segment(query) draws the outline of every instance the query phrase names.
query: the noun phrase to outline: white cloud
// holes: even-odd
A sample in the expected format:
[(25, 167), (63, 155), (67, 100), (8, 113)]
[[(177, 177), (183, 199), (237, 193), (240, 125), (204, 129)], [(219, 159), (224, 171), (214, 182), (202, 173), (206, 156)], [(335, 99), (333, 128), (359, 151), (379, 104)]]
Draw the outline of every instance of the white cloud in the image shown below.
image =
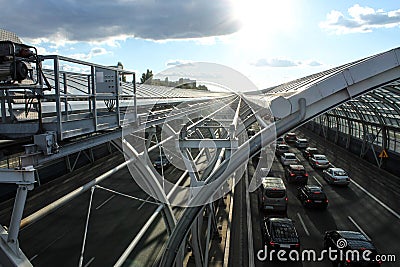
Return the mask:
[[(6, 4), (2, 5), (2, 14), (0, 18), (0, 26), (11, 31), (24, 38), (28, 38), (40, 43), (44, 41), (54, 43), (56, 47), (64, 45), (68, 42), (84, 41), (91, 42), (107, 42), (112, 45), (118, 45), (118, 41), (131, 37), (154, 40), (198, 38), (227, 35), (236, 32), (240, 27), (240, 21), (234, 13), (233, 1), (229, 0), (209, 1), (187, 0), (170, 0), (166, 1), (158, 0), (113, 1), (103, 0), (94, 0), (80, 1), (76, 0), (62, 1), (44, 0), (35, 2), (35, 11), (25, 7), (33, 5), (27, 0), (19, 0), (10, 5)], [(22, 23), (14, 17), (16, 13), (30, 23)]]
[(294, 67), (307, 66), (314, 67), (323, 65), (323, 64), (317, 61), (313, 60), (297, 61), (288, 59), (278, 58), (261, 58), (254, 62), (250, 63), (252, 65), (258, 67), (272, 67), (276, 68), (285, 67)]
[(274, 67), (288, 67), (297, 66), (298, 64), (298, 63), (291, 60), (278, 58), (274, 58), (268, 59), (262, 58), (258, 60), (255, 62), (251, 64), (258, 67), (265, 67), (263, 66)]
[(76, 59), (83, 60), (89, 60), (96, 56), (104, 55), (107, 54), (112, 53), (108, 51), (104, 48), (96, 47), (94, 48), (92, 48), (89, 53), (85, 54), (81, 53), (69, 55), (69, 57)]
[(359, 33), (370, 32), (376, 29), (383, 28), (391, 28), (400, 26), (400, 9), (386, 12), (382, 9), (375, 9), (368, 7), (363, 7), (357, 4), (347, 9), (348, 15), (347, 17), (342, 13), (336, 10), (332, 10), (331, 12), (327, 14), (326, 20), (320, 23), (320, 28), (338, 34)]
[(306, 61), (302, 64), (307, 65), (312, 67), (316, 67), (324, 65), (323, 64), (319, 62), (314, 60), (309, 60), (311, 61)]
[(168, 60), (165, 65), (168, 67), (174, 66), (178, 66), (184, 64), (192, 63), (194, 61), (179, 59), (171, 59), (173, 60)]

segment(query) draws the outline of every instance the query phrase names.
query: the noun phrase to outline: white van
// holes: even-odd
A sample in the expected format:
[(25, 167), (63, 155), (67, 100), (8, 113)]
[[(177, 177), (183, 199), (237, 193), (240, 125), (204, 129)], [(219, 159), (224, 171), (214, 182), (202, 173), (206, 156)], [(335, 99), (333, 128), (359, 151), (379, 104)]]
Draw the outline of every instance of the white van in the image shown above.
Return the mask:
[(282, 179), (278, 177), (263, 177), (261, 182), (260, 199), (259, 197), (260, 208), (265, 211), (272, 211), (287, 212), (287, 206), (288, 200), (287, 195), (286, 188)]

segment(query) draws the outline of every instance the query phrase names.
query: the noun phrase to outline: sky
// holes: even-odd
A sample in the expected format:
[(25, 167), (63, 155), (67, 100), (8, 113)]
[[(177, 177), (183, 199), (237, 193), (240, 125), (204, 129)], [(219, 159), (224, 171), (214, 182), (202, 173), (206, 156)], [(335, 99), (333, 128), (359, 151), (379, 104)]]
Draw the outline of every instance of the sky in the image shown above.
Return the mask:
[(41, 55), (56, 54), (104, 65), (115, 65), (120, 61), (126, 70), (136, 71), (138, 77), (149, 68), (156, 74), (179, 64), (195, 62), (205, 62), (221, 64), (240, 72), (249, 79), (260, 89), (267, 88), (395, 48), (400, 46), (400, 3), (396, 0), (339, 0), (335, 1), (319, 0), (124, 0), (39, 0), (35, 1), (21, 0), (8, 1), (0, 0), (2, 11), (0, 18), (0, 28), (16, 33), (27, 44), (35, 46)]

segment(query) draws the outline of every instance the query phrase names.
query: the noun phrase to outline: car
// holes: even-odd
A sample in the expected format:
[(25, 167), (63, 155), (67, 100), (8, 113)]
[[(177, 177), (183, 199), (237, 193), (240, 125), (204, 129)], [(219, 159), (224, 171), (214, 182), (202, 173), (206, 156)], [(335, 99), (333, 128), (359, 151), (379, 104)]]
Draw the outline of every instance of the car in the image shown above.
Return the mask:
[(293, 143), (297, 140), (297, 136), (296, 133), (292, 132), (290, 132), (286, 134), (284, 138), (286, 143)]
[(264, 179), (266, 177), (272, 177), (274, 176), (274, 172), (270, 169), (268, 168), (262, 167), (258, 169), (258, 173), (256, 178), (257, 184), (260, 184), (263, 178)]
[(259, 170), (259, 176), (262, 177), (273, 177), (274, 173), (273, 175), (273, 170), (272, 170), (269, 168), (261, 167)]
[(318, 149), (313, 147), (306, 147), (308, 148), (304, 149), (302, 153), (305, 159), (308, 160), (310, 156), (316, 154), (321, 154), (318, 151)]
[[(378, 253), (376, 248), (370, 239), (365, 234), (356, 231), (336, 230), (327, 231), (324, 236), (324, 249), (329, 250), (329, 249), (338, 251), (337, 260), (332, 262), (337, 266), (356, 267), (356, 266), (369, 267), (378, 267), (382, 265), (382, 261), (373, 261), (369, 259), (374, 259)], [(367, 255), (368, 259), (363, 259), (363, 255), (367, 249), (369, 251)], [(341, 261), (339, 255), (340, 254), (345, 255)], [(360, 257), (357, 260), (356, 254)], [(346, 253), (347, 251), (352, 253)]]
[(330, 184), (343, 185), (347, 186), (350, 182), (350, 178), (346, 172), (341, 168), (332, 167), (323, 171), (323, 178)]
[(261, 188), (259, 202), (261, 210), (265, 211), (269, 211), (282, 212), (286, 213), (288, 201), (286, 188), (283, 181), (281, 177), (261, 177)]
[(284, 153), (289, 152), (289, 146), (285, 144), (278, 144), (276, 147), (275, 153), (278, 157), (282, 155)]
[(304, 149), (308, 147), (309, 144), (307, 139), (303, 138), (298, 138), (295, 143), (295, 146), (300, 149)]
[(303, 186), (298, 188), (297, 195), (297, 197), (300, 201), (305, 207), (310, 207), (327, 208), (328, 204), (328, 200), (326, 195), (324, 191), (321, 186), (311, 185), (305, 185)]
[(256, 130), (254, 129), (248, 129), (247, 132), (249, 138), (253, 137), (256, 133)]
[(283, 250), (288, 251), (295, 250), (300, 251), (300, 239), (296, 230), (294, 223), (291, 219), (287, 218), (270, 217), (263, 220), (263, 225), (262, 229), (263, 235), (263, 241), (266, 246), (271, 249), (277, 250)]
[(287, 166), (291, 164), (298, 164), (299, 162), (299, 161), (295, 155), (294, 153), (283, 153), (281, 156), (280, 160), (282, 164), (282, 165)]
[(290, 164), (285, 170), (285, 174), (286, 180), (290, 183), (298, 183), (307, 184), (308, 180), (308, 174), (304, 166), (299, 164)]
[(330, 163), (326, 156), (321, 154), (313, 154), (313, 155), (309, 157), (309, 161), (311, 166), (314, 168), (325, 169), (330, 167)]
[(276, 143), (277, 145), (281, 144), (285, 144), (285, 142), (284, 137), (279, 137), (276, 139)]
[(165, 155), (160, 155), (154, 160), (153, 165), (154, 167), (158, 169), (163, 167), (164, 168), (169, 166), (170, 165), (170, 161), (168, 159)]

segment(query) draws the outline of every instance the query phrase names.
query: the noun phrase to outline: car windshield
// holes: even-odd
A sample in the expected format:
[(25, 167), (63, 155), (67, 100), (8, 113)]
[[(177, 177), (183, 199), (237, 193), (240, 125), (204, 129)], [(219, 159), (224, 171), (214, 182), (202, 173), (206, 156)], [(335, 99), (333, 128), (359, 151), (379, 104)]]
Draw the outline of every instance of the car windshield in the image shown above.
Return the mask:
[(276, 223), (272, 223), (271, 228), (271, 232), (273, 236), (275, 241), (285, 243), (291, 243), (298, 242), (298, 238), (295, 230), (293, 225), (290, 223), (282, 222), (278, 222)]
[(286, 155), (286, 157), (284, 158), (291, 160), (295, 159), (297, 158), (293, 155)]
[(311, 192), (310, 194), (310, 198), (314, 199), (318, 199), (319, 200), (324, 199), (326, 198), (325, 193), (324, 193), (320, 191), (314, 191), (316, 192)]
[(267, 190), (266, 189), (265, 194), (268, 198), (281, 198), (285, 196), (285, 190)]
[(318, 160), (326, 160), (326, 157), (324, 156), (315, 156), (315, 159)]
[(347, 173), (345, 171), (341, 170), (342, 171), (336, 171), (335, 170), (334, 175), (339, 176), (347, 176)]
[(307, 172), (306, 171), (305, 169), (299, 169), (301, 170), (297, 169), (293, 169), (292, 172), (297, 175), (303, 175)]

